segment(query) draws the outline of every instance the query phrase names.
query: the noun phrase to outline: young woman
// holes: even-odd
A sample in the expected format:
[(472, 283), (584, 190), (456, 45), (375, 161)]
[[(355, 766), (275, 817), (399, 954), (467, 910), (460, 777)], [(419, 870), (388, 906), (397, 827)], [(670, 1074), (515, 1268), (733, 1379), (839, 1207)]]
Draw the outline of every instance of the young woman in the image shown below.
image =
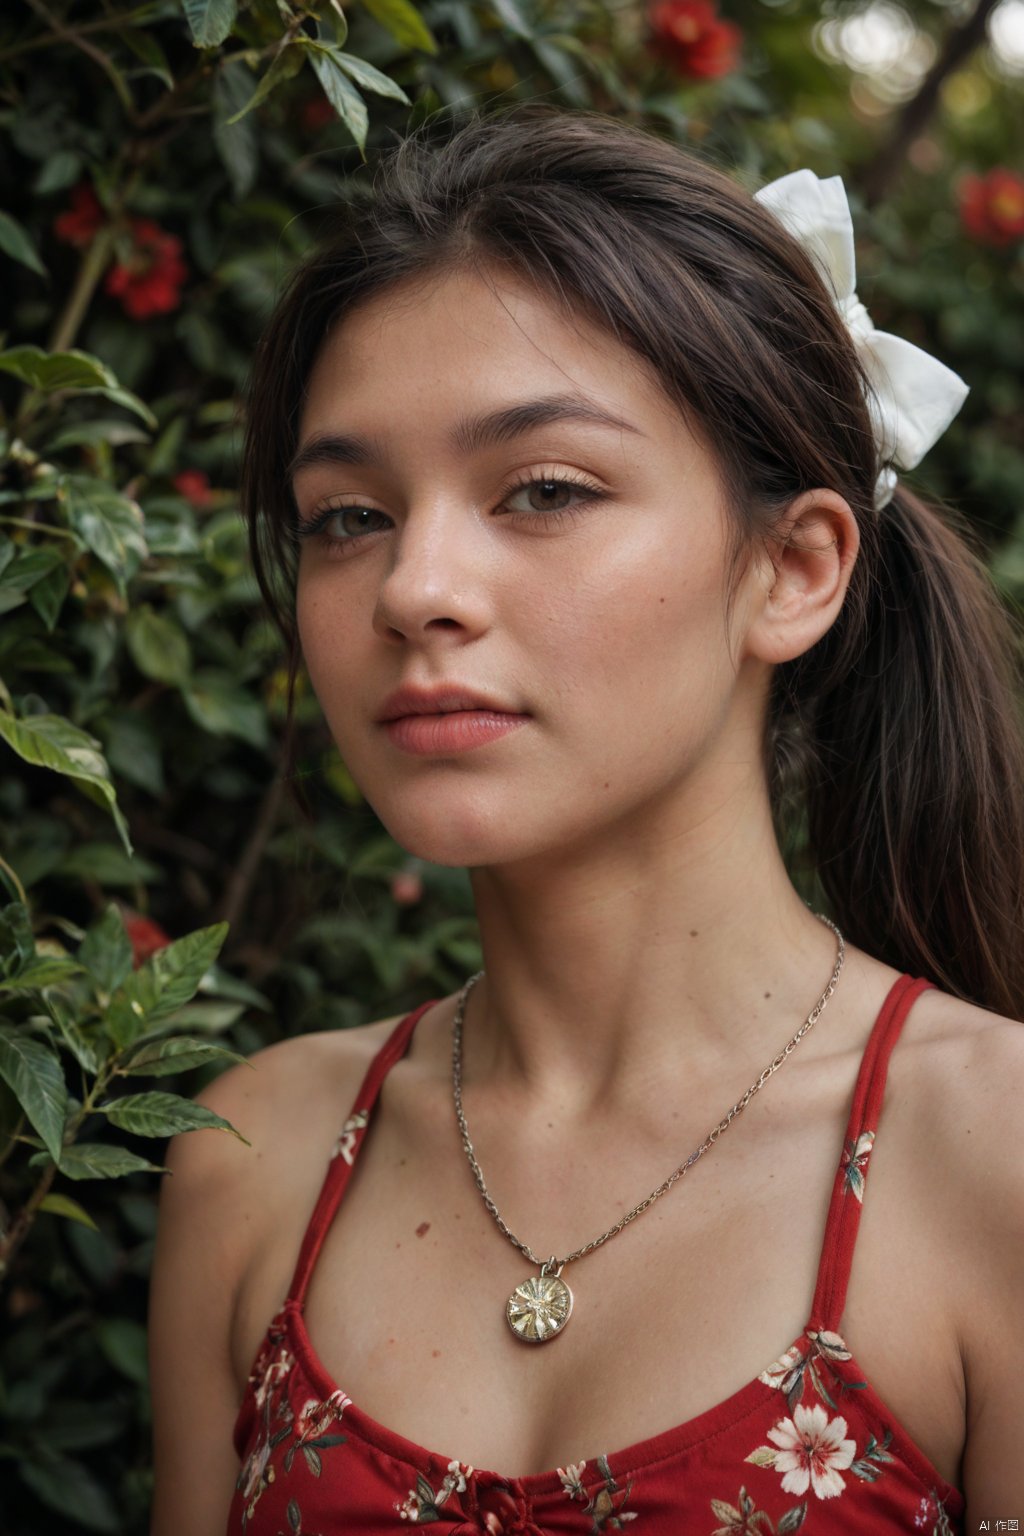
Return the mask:
[[(470, 869), (486, 965), (458, 994), (364, 1028), (279, 1043), (204, 1094), (253, 1144), (193, 1135), (171, 1145), (153, 1285), (152, 1348), (157, 1476), (153, 1536), (335, 1536), (430, 1523), (447, 1533), (820, 1533), (959, 1532), (1024, 1516), (1021, 1429), (1024, 1176), (1016, 1148), (1024, 1070), (1024, 764), (1013, 692), (1013, 643), (978, 562), (946, 521), (894, 480), (947, 422), (963, 394), (946, 370), (875, 331), (856, 297), (836, 186), (803, 173), (758, 200), (665, 142), (598, 116), (533, 105), (469, 123), (441, 146), (415, 135), (389, 156), (374, 191), (289, 285), (255, 365), (243, 493), (263, 585), (306, 667), (344, 760), (394, 839), (416, 856)], [(835, 928), (809, 909), (790, 883), (776, 831), (802, 817)]]

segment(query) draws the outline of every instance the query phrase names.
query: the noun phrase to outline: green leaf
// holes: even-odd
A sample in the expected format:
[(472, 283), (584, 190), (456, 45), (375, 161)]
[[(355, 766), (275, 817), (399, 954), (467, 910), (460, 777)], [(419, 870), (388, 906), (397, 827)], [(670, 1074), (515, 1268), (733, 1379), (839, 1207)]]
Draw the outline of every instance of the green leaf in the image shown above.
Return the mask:
[(38, 955), (6, 981), (0, 982), (0, 992), (35, 990), (69, 979), (82, 973), (82, 967), (76, 962), (67, 957)]
[(78, 1202), (63, 1194), (50, 1192), (38, 1206), (41, 1211), (61, 1216), (80, 1223), (95, 1230), (99, 1230), (93, 1218)]
[(36, 197), (44, 197), (72, 186), (82, 176), (82, 158), (77, 151), (66, 149), (58, 149), (45, 160), (35, 179), (32, 189)]
[(58, 1164), (60, 1173), (76, 1181), (94, 1178), (115, 1178), (138, 1171), (166, 1172), (163, 1168), (124, 1148), (105, 1144), (77, 1144), (64, 1148)]
[(91, 420), (70, 423), (59, 430), (48, 442), (48, 452), (55, 453), (61, 449), (86, 444), (91, 445), (100, 443), (115, 447), (138, 443), (148, 443), (151, 439), (150, 433), (130, 423), (118, 419), (100, 418)]
[(101, 1348), (114, 1368), (130, 1380), (141, 1386), (146, 1386), (148, 1382), (147, 1339), (145, 1328), (139, 1323), (123, 1318), (108, 1318), (101, 1321), (96, 1329), (96, 1336)]
[(196, 46), (200, 48), (214, 48), (223, 43), (230, 33), (236, 18), (236, 0), (182, 0), (184, 11)]
[(171, 685), (180, 686), (186, 681), (191, 670), (191, 654), (188, 640), (181, 626), (171, 617), (146, 603), (130, 610), (126, 624), (126, 639), (129, 651), (139, 670), (146, 676)]
[(132, 851), (127, 824), (117, 805), (115, 790), (110, 780), (108, 767), (95, 739), (60, 716), (49, 714), (29, 716), (20, 720), (0, 708), (0, 735), (17, 754), (30, 764), (47, 768), (77, 780), (105, 801), (127, 851)]
[(252, 96), (252, 74), (243, 60), (231, 60), (218, 71), (213, 88), (213, 137), (218, 154), (230, 178), (235, 197), (243, 197), (250, 191), (255, 181), (259, 164), (259, 141), (255, 123), (238, 121), (248, 109), (245, 104)]
[(143, 68), (132, 73), (149, 73), (155, 75), (169, 90), (173, 89), (175, 84), (166, 55), (153, 33), (133, 28), (122, 27), (117, 30), (121, 40), (139, 60)]
[(340, 50), (332, 51), (331, 56), (338, 67), (345, 71), (362, 89), (409, 104), (409, 98), (402, 88), (388, 76), (367, 62)]
[(102, 915), (90, 928), (78, 951), (78, 958), (101, 991), (109, 995), (114, 992), (131, 972), (133, 956), (131, 944), (118, 907), (111, 901)]
[(40, 580), (32, 585), (29, 594), (29, 601), (44, 622), (48, 631), (52, 634), (71, 585), (71, 570), (63, 561)]
[(100, 1055), (84, 1032), (75, 1021), (66, 1015), (64, 1010), (55, 1005), (55, 999), (47, 999), (49, 1010), (56, 1016), (62, 1037), (81, 1067), (87, 1072), (94, 1074), (99, 1071), (101, 1060)]
[(13, 259), (44, 277), (48, 276), (29, 234), (15, 219), (5, 212), (0, 211), (0, 249)]
[(419, 13), (409, 0), (363, 0), (366, 9), (402, 46), (421, 50), (433, 54), (438, 53), (438, 45)]
[(176, 1011), (162, 1026), (153, 1031), (162, 1038), (166, 1037), (168, 1030), (184, 1029), (191, 1033), (201, 1031), (211, 1034), (219, 1034), (236, 1023), (246, 1009), (242, 1003), (223, 1000), (192, 1001)]
[(208, 970), (213, 964), (223, 945), (229, 926), (225, 921), (195, 931), (165, 947), (154, 955), (148, 963), (157, 976), (160, 990), (160, 1005), (157, 1016), (162, 1017), (175, 1011), (194, 996)]
[(135, 396), (122, 389), (113, 373), (96, 357), (77, 349), (49, 354), (35, 346), (25, 345), (0, 353), (0, 370), (10, 373), (32, 388), (47, 394), (64, 391), (88, 394), (101, 394), (133, 411), (154, 428), (157, 424), (149, 408)]
[(56, 569), (64, 566), (64, 556), (59, 550), (51, 546), (39, 546), (23, 550), (7, 564), (0, 579), (0, 589), (28, 590)]
[(0, 1075), (13, 1091), (28, 1119), (38, 1133), (51, 1157), (56, 1161), (60, 1156), (67, 1105), (67, 1092), (60, 1061), (56, 1054), (40, 1041), (13, 1027), (0, 1026)]
[(159, 740), (151, 722), (141, 714), (126, 707), (98, 723), (103, 733), (107, 759), (113, 774), (158, 796), (163, 793), (165, 784)]
[(225, 127), (230, 127), (236, 124), (263, 101), (277, 85), (294, 77), (302, 67), (304, 57), (301, 48), (293, 42), (289, 42), (275, 54), (269, 67), (261, 78), (246, 103), (230, 117), (226, 119)]
[(30, 915), (27, 908), (20, 902), (12, 902), (0, 910), (0, 964), (5, 975), (9, 975), (29, 963), (35, 953), (35, 944)]
[(117, 845), (106, 842), (92, 842), (79, 845), (67, 854), (57, 867), (59, 874), (91, 879), (101, 886), (134, 887), (144, 883), (157, 882), (163, 878), (163, 873), (159, 866), (140, 856), (129, 856)]
[(365, 150), (368, 127), (368, 113), (365, 102), (335, 61), (334, 50), (310, 48), (313, 67), (328, 99), (350, 132), (361, 151)]
[(146, 1137), (163, 1137), (203, 1128), (224, 1129), (249, 1145), (245, 1138), (226, 1120), (206, 1107), (174, 1094), (154, 1091), (124, 1097), (98, 1107), (117, 1128)]
[(507, 29), (515, 35), (525, 40), (530, 40), (533, 36), (533, 31), (519, 7), (517, 0), (490, 0), (493, 8)]
[(268, 734), (266, 711), (260, 700), (244, 690), (230, 673), (207, 669), (196, 673), (181, 693), (191, 718), (212, 735), (237, 737), (256, 747), (263, 747), (267, 744)]
[(227, 923), (219, 923), (192, 933), (160, 950), (129, 977), (112, 999), (106, 1022), (109, 1034), (124, 1049), (156, 1022), (173, 1014), (194, 996), (204, 975), (220, 951), (228, 930)]
[(131, 1056), (127, 1065), (122, 1069), (126, 1075), (158, 1077), (178, 1074), (213, 1061), (247, 1062), (245, 1057), (224, 1047), (193, 1037), (178, 1036), (150, 1043)]
[(107, 482), (81, 475), (68, 475), (65, 481), (70, 524), (86, 545), (114, 576), (121, 595), (126, 595), (126, 584), (138, 571), (142, 561), (148, 554), (141, 509), (135, 501), (123, 495)]
[(67, 1458), (55, 1457), (44, 1462), (30, 1461), (19, 1456), (18, 1467), (22, 1479), (43, 1504), (70, 1520), (75, 1525), (106, 1535), (115, 1536), (124, 1528), (109, 1493), (82, 1464)]

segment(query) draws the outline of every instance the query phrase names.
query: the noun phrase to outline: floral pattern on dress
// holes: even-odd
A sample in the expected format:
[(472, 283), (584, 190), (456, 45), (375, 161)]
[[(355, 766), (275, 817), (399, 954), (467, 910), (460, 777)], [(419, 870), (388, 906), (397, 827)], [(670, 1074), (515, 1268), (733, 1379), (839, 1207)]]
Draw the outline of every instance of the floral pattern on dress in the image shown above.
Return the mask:
[[(469, 1536), (478, 1532), (488, 1536), (516, 1536), (528, 1526), (530, 1515), (526, 1500), (512, 1483), (499, 1479), (486, 1485), (476, 1484), (472, 1466), (452, 1460), (440, 1487), (435, 1491), (423, 1473), (417, 1477), (417, 1487), (408, 1491), (406, 1498), (395, 1506), (400, 1518), (411, 1523), (427, 1524), (440, 1520), (442, 1507), (451, 1499), (458, 1504), (466, 1520), (455, 1528), (454, 1536)], [(624, 1509), (632, 1491), (632, 1482), (620, 1487), (611, 1471), (607, 1458), (601, 1455), (596, 1461), (603, 1480), (589, 1497), (582, 1481), (584, 1462), (557, 1469), (564, 1490), (569, 1497), (585, 1505), (580, 1514), (591, 1517), (590, 1532), (595, 1533), (625, 1529), (627, 1524), (638, 1518), (638, 1513)]]
[(865, 1170), (875, 1137), (874, 1130), (862, 1130), (855, 1142), (848, 1142), (844, 1148), (841, 1159), (841, 1169), (844, 1175), (843, 1193), (852, 1192), (858, 1201), (862, 1203), (865, 1179)]
[(621, 1530), (627, 1523), (639, 1519), (638, 1513), (634, 1511), (627, 1512), (624, 1507), (632, 1492), (633, 1484), (630, 1480), (623, 1489), (619, 1487), (612, 1473), (606, 1455), (598, 1456), (597, 1464), (604, 1480), (604, 1486), (596, 1490), (583, 1512), (591, 1515), (593, 1520), (592, 1531)]
[(784, 1417), (767, 1431), (767, 1437), (777, 1449), (764, 1445), (748, 1455), (745, 1460), (761, 1467), (772, 1467), (782, 1475), (782, 1491), (802, 1495), (810, 1489), (819, 1498), (824, 1499), (839, 1496), (847, 1485), (839, 1473), (852, 1465), (856, 1451), (856, 1441), (847, 1437), (847, 1421), (840, 1416), (830, 1420), (826, 1410), (820, 1405), (809, 1406), (797, 1405), (792, 1418)]
[(349, 1166), (353, 1166), (359, 1136), (368, 1124), (369, 1114), (368, 1110), (364, 1109), (355, 1112), (347, 1119), (338, 1138), (333, 1147), (330, 1155), (332, 1160), (340, 1155)]
[(739, 1508), (719, 1499), (711, 1499), (711, 1508), (717, 1519), (726, 1521), (712, 1532), (710, 1536), (784, 1536), (799, 1529), (805, 1519), (808, 1506), (805, 1502), (786, 1511), (775, 1526), (767, 1513), (756, 1508), (745, 1487), (741, 1486), (739, 1492)]
[(848, 1360), (853, 1357), (842, 1337), (836, 1331), (808, 1329), (805, 1335), (809, 1342), (809, 1348), (802, 1351), (798, 1343), (793, 1345), (777, 1360), (759, 1374), (757, 1380), (784, 1393), (791, 1414), (802, 1399), (807, 1381), (824, 1402), (834, 1411), (838, 1411), (837, 1403), (823, 1381), (823, 1369), (829, 1373), (833, 1392), (841, 1399), (848, 1391), (866, 1388), (866, 1381), (846, 1382), (834, 1367), (834, 1362)]
[(922, 1497), (914, 1521), (915, 1528), (927, 1532), (927, 1536), (953, 1536), (953, 1529), (944, 1506), (945, 1501), (941, 1499), (933, 1487), (928, 1497)]
[[(279, 1474), (272, 1455), (286, 1440), (292, 1440), (283, 1453), (281, 1473), (290, 1475), (296, 1455), (300, 1453), (306, 1467), (315, 1478), (322, 1474), (322, 1450), (346, 1443), (348, 1437), (333, 1430), (351, 1400), (338, 1388), (325, 1399), (307, 1398), (297, 1416), (287, 1393), (295, 1358), (285, 1339), (281, 1312), (273, 1320), (249, 1377), (249, 1385), (259, 1417), (259, 1428), (253, 1446), (241, 1467), (235, 1487), (243, 1496), (242, 1529), (244, 1533), (263, 1493)], [(303, 1528), (301, 1509), (297, 1496), (289, 1499), (286, 1513), (289, 1531), (278, 1536), (319, 1536)]]
[(448, 1465), (448, 1469), (439, 1489), (435, 1493), (422, 1473), (417, 1478), (417, 1489), (409, 1490), (405, 1499), (395, 1505), (401, 1519), (416, 1523), (430, 1523), (440, 1519), (439, 1510), (453, 1493), (466, 1491), (468, 1477), (472, 1477), (473, 1467), (453, 1459)]

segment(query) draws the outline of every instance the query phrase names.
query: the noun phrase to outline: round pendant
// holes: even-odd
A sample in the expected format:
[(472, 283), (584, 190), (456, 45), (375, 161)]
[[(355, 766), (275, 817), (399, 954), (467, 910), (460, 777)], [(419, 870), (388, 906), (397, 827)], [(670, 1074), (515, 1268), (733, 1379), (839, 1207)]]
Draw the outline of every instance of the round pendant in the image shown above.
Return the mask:
[(530, 1277), (515, 1288), (506, 1305), (506, 1318), (512, 1330), (519, 1339), (532, 1343), (547, 1342), (561, 1331), (569, 1320), (573, 1305), (573, 1295), (567, 1284), (555, 1274), (542, 1274), (538, 1277)]

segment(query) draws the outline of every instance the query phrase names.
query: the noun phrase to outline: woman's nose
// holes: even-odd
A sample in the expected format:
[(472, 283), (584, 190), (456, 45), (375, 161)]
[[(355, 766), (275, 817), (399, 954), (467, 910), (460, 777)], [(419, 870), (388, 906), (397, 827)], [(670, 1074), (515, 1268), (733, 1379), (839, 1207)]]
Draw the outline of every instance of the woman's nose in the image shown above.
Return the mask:
[(411, 510), (392, 540), (392, 560), (380, 584), (373, 620), (375, 629), (383, 638), (412, 640), (433, 631), (462, 631), (467, 636), (480, 632), (489, 623), (487, 593), (489, 582), (487, 543), (476, 515), (464, 506), (447, 501)]

